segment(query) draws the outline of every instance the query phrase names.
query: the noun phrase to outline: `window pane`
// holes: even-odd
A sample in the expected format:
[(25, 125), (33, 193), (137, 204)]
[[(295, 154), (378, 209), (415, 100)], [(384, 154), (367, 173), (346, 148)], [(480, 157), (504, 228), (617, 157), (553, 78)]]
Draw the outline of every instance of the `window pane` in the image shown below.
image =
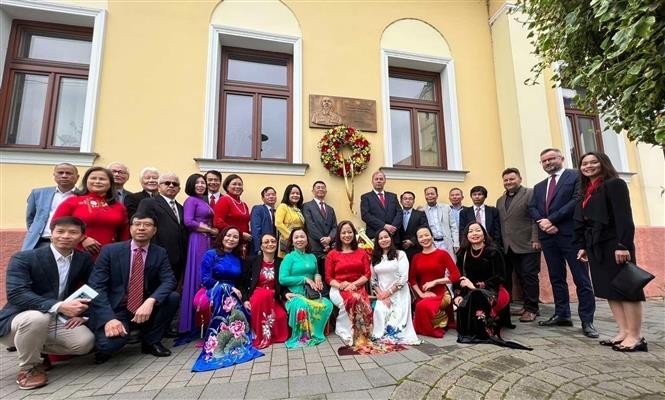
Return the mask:
[(90, 64), (91, 45), (91, 41), (64, 37), (45, 36), (41, 34), (30, 33), (26, 35), (25, 46), (22, 52), (21, 56), (35, 59), (82, 64)]
[(228, 68), (227, 79), (231, 80), (285, 86), (287, 85), (287, 69), (286, 65), (281, 65), (233, 59), (228, 59)]
[(437, 114), (428, 112), (418, 112), (418, 123), (420, 166), (425, 167), (440, 167), (441, 163), (439, 151), (439, 135)]
[(620, 171), (624, 171), (625, 169), (622, 162), (621, 157), (620, 147), (623, 146), (623, 136), (615, 131), (610, 127), (606, 125), (602, 118), (600, 121), (602, 133), (603, 147), (603, 152), (607, 154), (615, 168)]
[(261, 119), (262, 132), (261, 133), (261, 158), (268, 158), (287, 159), (287, 99), (267, 98), (262, 98)]
[(582, 148), (581, 150), (583, 154), (590, 151), (596, 151), (597, 149), (595, 138), (595, 131), (594, 127), (595, 123), (594, 119), (590, 118), (583, 117), (579, 117), (578, 122), (581, 140)]
[(421, 80), (401, 78), (393, 77), (389, 77), (389, 88), (390, 96), (420, 100), (435, 101), (434, 88), (434, 80)]
[(224, 149), (225, 156), (234, 157), (252, 157), (252, 123), (253, 101), (252, 96), (233, 95), (229, 94), (226, 98), (225, 128)]
[(9, 117), (6, 144), (40, 145), (42, 127), (49, 76), (27, 74), (23, 73), (16, 73), (13, 87)]
[(53, 139), (53, 146), (66, 147), (79, 147), (83, 125), (85, 102), (86, 97), (87, 79), (67, 78), (62, 78), (60, 82), (55, 129)]
[(411, 112), (406, 110), (390, 109), (391, 121), (391, 134), (392, 146), (393, 166), (413, 166), (412, 153), (411, 126)]
[(570, 144), (569, 155), (570, 153), (572, 165), (576, 168), (578, 165), (578, 154), (575, 143), (573, 129), (573, 120), (571, 115), (566, 115), (566, 128), (567, 132), (568, 140)]

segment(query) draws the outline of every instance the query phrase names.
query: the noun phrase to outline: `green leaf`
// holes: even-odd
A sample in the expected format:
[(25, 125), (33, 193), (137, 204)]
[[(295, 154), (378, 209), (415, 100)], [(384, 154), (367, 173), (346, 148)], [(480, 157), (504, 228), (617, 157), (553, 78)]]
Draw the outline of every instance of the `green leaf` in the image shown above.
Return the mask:
[(655, 22), (655, 16), (650, 16), (646, 18), (641, 18), (635, 25), (635, 32), (639, 37), (646, 38), (650, 35), (652, 26)]

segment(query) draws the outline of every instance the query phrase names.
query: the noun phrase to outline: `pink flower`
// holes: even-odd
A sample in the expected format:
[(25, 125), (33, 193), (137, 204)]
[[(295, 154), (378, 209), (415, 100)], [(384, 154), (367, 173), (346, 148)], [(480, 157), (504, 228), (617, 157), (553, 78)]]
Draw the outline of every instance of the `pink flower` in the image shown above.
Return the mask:
[(206, 342), (204, 348), (206, 353), (210, 354), (213, 353), (218, 344), (217, 336), (211, 335)]
[(237, 303), (237, 302), (233, 297), (229, 296), (224, 300), (223, 309), (226, 312), (230, 312), (234, 307)]
[(239, 320), (236, 320), (229, 325), (229, 330), (234, 336), (234, 338), (237, 338), (243, 335), (245, 331), (245, 323)]

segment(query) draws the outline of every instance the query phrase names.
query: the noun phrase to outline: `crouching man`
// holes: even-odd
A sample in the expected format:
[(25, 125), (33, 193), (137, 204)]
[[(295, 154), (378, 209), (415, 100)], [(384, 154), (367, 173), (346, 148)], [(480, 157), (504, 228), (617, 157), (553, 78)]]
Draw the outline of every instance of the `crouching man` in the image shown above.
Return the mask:
[(16, 347), (19, 364), (19, 370), (16, 381), (20, 389), (34, 389), (47, 385), (48, 379), (42, 363), (41, 353), (64, 355), (81, 355), (90, 352), (94, 345), (94, 335), (85, 325), (84, 315), (88, 309), (88, 299), (63, 301), (89, 279), (93, 266), (91, 255), (75, 249), (85, 233), (85, 223), (78, 218), (66, 216), (52, 221), (50, 225), (51, 232), (51, 244), (47, 247), (42, 247), (17, 253), (9, 261), (6, 277), (7, 295), (7, 303), (0, 312), (0, 344)]

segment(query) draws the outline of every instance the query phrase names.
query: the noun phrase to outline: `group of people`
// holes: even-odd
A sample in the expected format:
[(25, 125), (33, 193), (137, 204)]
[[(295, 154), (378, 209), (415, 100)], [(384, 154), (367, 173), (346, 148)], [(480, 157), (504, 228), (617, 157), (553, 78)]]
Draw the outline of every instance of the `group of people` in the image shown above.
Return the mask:
[[(130, 193), (124, 189), (130, 171), (121, 163), (87, 169), (77, 189), (78, 171), (71, 163), (54, 167), (55, 187), (33, 189), (28, 198), (27, 231), (22, 250), (11, 258), (7, 272), (7, 304), (0, 312), (0, 342), (17, 350), (19, 362), (18, 386), (26, 390), (46, 385), (47, 354), (86, 354), (95, 348), (95, 362), (105, 362), (130, 340), (140, 341), (142, 351), (161, 358), (171, 353), (161, 342), (164, 337), (179, 337), (179, 343), (201, 337), (201, 352), (192, 369), (202, 371), (225, 367), (262, 356), (260, 349), (283, 341), (288, 348), (319, 345), (331, 329), (357, 354), (387, 351), (393, 346), (420, 344), (419, 335), (442, 337), (449, 328), (457, 328), (459, 343), (485, 342), (524, 348), (500, 338), (502, 327), (513, 328), (511, 313), (527, 324), (539, 316), (539, 278), (541, 250), (547, 264), (555, 302), (555, 315), (538, 323), (542, 326), (573, 326), (568, 295), (566, 262), (576, 285), (583, 334), (594, 339), (599, 336), (593, 325), (595, 297), (607, 298), (619, 328), (614, 338), (599, 341), (617, 351), (647, 351), (647, 344), (640, 332), (642, 292), (629, 298), (613, 289), (611, 282), (626, 261), (635, 260), (634, 233), (628, 190), (605, 154), (592, 152), (581, 157), (579, 171), (563, 168), (564, 157), (558, 149), (544, 149), (539, 158), (548, 177), (532, 189), (522, 186), (520, 171), (512, 167), (501, 172), (505, 191), (493, 207), (485, 204), (488, 189), (477, 185), (470, 190), (472, 206), (463, 207), (464, 192), (456, 187), (449, 191), (450, 205), (439, 201), (436, 186), (424, 188), (425, 206), (415, 209), (415, 193), (407, 191), (398, 196), (384, 189), (386, 178), (382, 171), (372, 173), (372, 190), (361, 196), (362, 230), (347, 219), (338, 223), (334, 210), (326, 201), (327, 185), (319, 180), (312, 185), (312, 200), (306, 202), (298, 184), (287, 185), (278, 206), (276, 189), (268, 186), (261, 191), (262, 203), (251, 208), (242, 200), (243, 180), (237, 173), (223, 177), (218, 171), (190, 175), (185, 182), (185, 204), (176, 201), (181, 185), (177, 175), (148, 167), (140, 172), (141, 193)], [(69, 296), (86, 283), (96, 295), (86, 298)], [(514, 292), (523, 300), (523, 308), (511, 311), (509, 305)], [(513, 290), (513, 273), (521, 290)]]

